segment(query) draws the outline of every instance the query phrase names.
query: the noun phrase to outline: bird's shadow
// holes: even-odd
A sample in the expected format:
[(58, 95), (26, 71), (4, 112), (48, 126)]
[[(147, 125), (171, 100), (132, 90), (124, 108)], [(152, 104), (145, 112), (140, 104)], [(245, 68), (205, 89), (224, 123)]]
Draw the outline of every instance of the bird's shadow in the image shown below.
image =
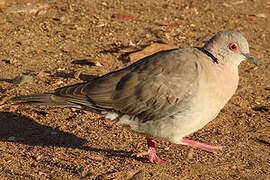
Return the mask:
[(5, 82), (12, 83), (14, 81), (11, 79), (0, 79), (0, 82)]
[(95, 148), (87, 146), (84, 146), (86, 139), (81, 138), (74, 135), (70, 133), (61, 131), (62, 130), (51, 128), (51, 127), (39, 124), (33, 120), (25, 116), (22, 116), (18, 114), (10, 112), (0, 112), (0, 141), (5, 142), (9, 142), (22, 144), (34, 146), (39, 146), (43, 147), (48, 146), (61, 147), (68, 148), (86, 150), (84, 151), (100, 152), (104, 154), (109, 157), (113, 156), (123, 158), (131, 158), (140, 161), (145, 161), (146, 159), (138, 157), (132, 156), (133, 152), (121, 150), (116, 150)]

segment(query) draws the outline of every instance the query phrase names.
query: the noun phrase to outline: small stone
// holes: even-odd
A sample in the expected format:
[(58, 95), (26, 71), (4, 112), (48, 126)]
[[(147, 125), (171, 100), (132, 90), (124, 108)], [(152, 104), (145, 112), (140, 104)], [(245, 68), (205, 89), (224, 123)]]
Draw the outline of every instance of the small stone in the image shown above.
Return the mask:
[(22, 84), (30, 82), (32, 82), (34, 78), (32, 76), (26, 75), (22, 75), (20, 76), (16, 76), (18, 77), (14, 78), (12, 82), (15, 84)]
[(164, 150), (168, 151), (170, 149), (167, 145), (164, 149)]
[(46, 72), (38, 72), (37, 75), (39, 77), (48, 77), (50, 74)]
[(95, 27), (104, 27), (106, 25), (103, 23), (99, 24)]
[(53, 131), (49, 134), (54, 135), (58, 134), (56, 133), (58, 132)]
[[(25, 13), (34, 14), (42, 14), (46, 13), (46, 9), (50, 8), (48, 4), (38, 4), (34, 5), (30, 3), (29, 3), (25, 6), (13, 6), (6, 9), (6, 12), (9, 13), (18, 13), (27, 14)], [(44, 12), (41, 12), (42, 11)]]
[(66, 18), (67, 17), (63, 16), (58, 19), (62, 22), (66, 20)]
[(107, 6), (108, 6), (107, 2), (102, 2), (102, 5), (106, 7)]
[(131, 41), (129, 41), (129, 45), (133, 47), (135, 47), (137, 45)]
[(193, 8), (194, 13), (197, 15), (199, 14), (198, 9), (197, 8)]
[(54, 83), (52, 85), (56, 86), (64, 84), (65, 83), (61, 80), (59, 80)]
[(64, 71), (66, 69), (64, 68), (59, 68), (55, 70), (59, 71)]
[(103, 161), (104, 159), (105, 158), (101, 155), (97, 155), (93, 156), (90, 156), (89, 158), (96, 161)]
[(243, 3), (243, 1), (241, 0), (240, 1), (236, 1), (231, 3), (233, 5), (238, 5)]
[(118, 116), (118, 113), (110, 112), (106, 114), (105, 117), (106, 119), (115, 120), (117, 117), (118, 119), (119, 114)]
[(14, 141), (15, 139), (15, 137), (13, 136), (11, 136), (6, 140), (10, 141)]
[(73, 112), (76, 112), (78, 110), (75, 108), (71, 108), (72, 113)]
[(39, 172), (39, 176), (47, 176), (47, 174), (43, 172)]
[(119, 20), (131, 20), (135, 18), (134, 16), (124, 13), (116, 13), (118, 14), (114, 14), (113, 13), (112, 18)]
[(255, 15), (256, 17), (267, 18), (267, 15), (263, 13), (260, 13)]
[(36, 14), (38, 11), (39, 10), (37, 6), (31, 5), (23, 7), (11, 7), (7, 9), (7, 13), (25, 13)]
[(103, 65), (101, 63), (97, 61), (96, 63), (95, 61), (95, 66), (100, 67)]
[(224, 3), (221, 4), (226, 7), (227, 7), (231, 6), (229, 4), (224, 2)]
[(41, 155), (38, 155), (36, 158), (36, 160), (40, 160), (41, 159)]

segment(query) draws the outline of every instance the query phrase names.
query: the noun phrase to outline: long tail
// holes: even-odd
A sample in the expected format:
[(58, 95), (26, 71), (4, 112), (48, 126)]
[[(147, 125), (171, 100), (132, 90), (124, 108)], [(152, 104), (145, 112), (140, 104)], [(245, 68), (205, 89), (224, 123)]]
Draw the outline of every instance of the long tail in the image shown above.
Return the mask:
[(110, 83), (104, 83), (98, 86), (94, 85), (95, 81), (85, 82), (68, 86), (63, 87), (56, 89), (54, 93), (35, 94), (11, 98), (10, 100), (15, 102), (15, 104), (20, 105), (20, 104), (25, 105), (48, 106), (73, 107), (89, 111), (95, 112), (107, 109), (112, 109), (111, 102), (111, 95), (114, 88)]
[(15, 97), (10, 99), (10, 100), (15, 102), (15, 105), (27, 105), (46, 106), (53, 106), (68, 107), (72, 107), (82, 109), (92, 109), (92, 103), (88, 101), (85, 98), (73, 96), (61, 96), (49, 93), (45, 93), (47, 94), (38, 94), (23, 96)]

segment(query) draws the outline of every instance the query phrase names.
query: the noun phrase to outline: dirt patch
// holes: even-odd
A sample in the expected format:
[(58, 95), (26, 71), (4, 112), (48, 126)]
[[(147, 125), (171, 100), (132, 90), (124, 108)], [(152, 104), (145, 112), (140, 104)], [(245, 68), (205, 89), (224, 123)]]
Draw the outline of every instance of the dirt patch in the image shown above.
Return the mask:
[[(66, 1), (49, 0), (40, 2), (36, 0), (0, 0), (0, 55), (0, 96), (4, 102), (4, 97), (50, 91), (61, 86), (83, 81), (129, 65), (136, 59), (129, 58), (130, 52), (135, 52), (155, 43), (175, 44), (179, 47), (190, 46), (200, 46), (216, 32), (225, 29), (241, 32), (249, 41), (251, 52), (262, 64), (257, 68), (246, 62), (240, 65), (240, 82), (237, 92), (215, 120), (201, 130), (193, 134), (188, 138), (211, 144), (222, 145), (224, 149), (215, 153), (207, 153), (199, 150), (162, 141), (158, 141), (158, 154), (169, 162), (165, 164), (149, 164), (146, 158), (135, 158), (130, 154), (146, 150), (146, 143), (144, 137), (125, 130), (106, 120), (100, 115), (67, 108), (19, 107), (11, 109), (1, 106), (0, 119), (0, 179), (265, 179), (270, 178), (270, 78), (270, 1), (248, 0), (213, 1), (161, 0), (120, 1), (114, 0), (101, 1), (97, 0)], [(34, 78), (29, 82), (14, 85), (12, 79), (23, 74)]]

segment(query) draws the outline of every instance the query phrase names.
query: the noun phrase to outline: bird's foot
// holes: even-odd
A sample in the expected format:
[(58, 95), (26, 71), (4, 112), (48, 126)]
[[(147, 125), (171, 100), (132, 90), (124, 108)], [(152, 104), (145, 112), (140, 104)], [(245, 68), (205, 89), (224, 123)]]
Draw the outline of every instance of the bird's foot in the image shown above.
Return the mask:
[(151, 148), (149, 148), (148, 151), (140, 152), (142, 153), (137, 153), (136, 156), (139, 157), (146, 155), (148, 155), (148, 158), (149, 162), (154, 163), (163, 163), (167, 161), (165, 160), (164, 160), (158, 157), (156, 153), (156, 150)]
[(147, 142), (148, 146), (148, 150), (140, 153), (137, 153), (136, 156), (139, 157), (146, 155), (148, 155), (148, 158), (149, 162), (154, 163), (154, 162), (157, 163), (163, 163), (167, 161), (165, 160), (164, 160), (158, 157), (156, 153), (155, 142), (154, 140), (150, 139), (148, 139)]
[(181, 139), (179, 144), (187, 145), (189, 146), (198, 148), (202, 150), (210, 152), (214, 152), (214, 151), (222, 149), (222, 146), (218, 146), (210, 145), (206, 144), (191, 140), (187, 139)]

